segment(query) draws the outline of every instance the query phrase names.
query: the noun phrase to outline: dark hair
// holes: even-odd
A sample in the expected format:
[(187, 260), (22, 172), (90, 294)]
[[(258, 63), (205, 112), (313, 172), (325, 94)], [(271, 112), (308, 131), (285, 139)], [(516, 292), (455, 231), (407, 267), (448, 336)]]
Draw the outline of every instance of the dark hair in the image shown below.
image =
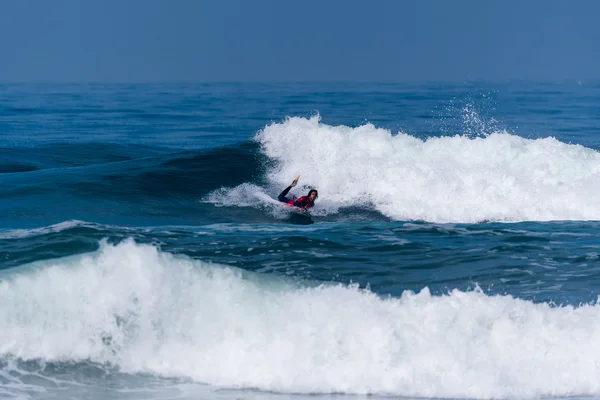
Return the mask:
[(316, 194), (315, 198), (318, 198), (318, 191), (315, 189), (311, 189), (308, 193), (308, 197), (310, 197), (311, 193), (315, 192), (314, 193)]

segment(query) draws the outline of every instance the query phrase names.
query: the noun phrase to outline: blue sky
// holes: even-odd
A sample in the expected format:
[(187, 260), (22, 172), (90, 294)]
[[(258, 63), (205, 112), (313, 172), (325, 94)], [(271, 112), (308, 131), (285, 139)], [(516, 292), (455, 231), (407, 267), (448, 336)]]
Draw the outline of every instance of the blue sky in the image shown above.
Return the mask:
[(600, 78), (600, 1), (522, 0), (407, 1), (307, 0), (302, 1), (270, 0), (106, 0), (102, 1), (80, 0), (0, 1), (0, 82), (174, 82), (255, 81), (369, 81), (389, 82), (491, 80), (587, 80)]

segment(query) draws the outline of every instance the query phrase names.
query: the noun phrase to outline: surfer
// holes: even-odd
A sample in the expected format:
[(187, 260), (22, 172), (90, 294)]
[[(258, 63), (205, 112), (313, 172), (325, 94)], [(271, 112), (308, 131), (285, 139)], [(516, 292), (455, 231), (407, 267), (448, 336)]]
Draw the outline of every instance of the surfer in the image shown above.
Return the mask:
[(278, 201), (306, 210), (314, 206), (314, 202), (317, 197), (318, 199), (318, 191), (315, 189), (311, 189), (306, 196), (301, 196), (299, 199), (289, 198), (287, 196), (292, 187), (296, 186), (299, 179), (299, 175), (287, 188), (282, 191), (278, 197)]

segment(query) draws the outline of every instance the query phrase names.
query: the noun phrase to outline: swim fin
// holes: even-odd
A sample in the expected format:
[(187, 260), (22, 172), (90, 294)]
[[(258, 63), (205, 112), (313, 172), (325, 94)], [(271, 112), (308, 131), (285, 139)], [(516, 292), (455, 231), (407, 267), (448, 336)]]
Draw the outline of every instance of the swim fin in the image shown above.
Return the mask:
[(294, 180), (290, 186), (294, 187), (295, 186), (297, 185), (298, 181), (300, 176), (297, 176)]

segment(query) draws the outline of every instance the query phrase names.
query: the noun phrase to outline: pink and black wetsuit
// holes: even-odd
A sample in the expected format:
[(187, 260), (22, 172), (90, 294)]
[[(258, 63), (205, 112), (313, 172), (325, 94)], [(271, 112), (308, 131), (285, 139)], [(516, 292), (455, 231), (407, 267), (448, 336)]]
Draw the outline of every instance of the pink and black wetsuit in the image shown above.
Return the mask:
[(310, 200), (308, 196), (301, 196), (301, 197), (291, 203), (295, 206), (306, 209), (310, 208), (314, 206), (314, 202)]
[(286, 197), (292, 187), (290, 186), (284, 189), (278, 197), (278, 200), (281, 202), (286, 203), (295, 207), (304, 208), (310, 208), (314, 206), (314, 202), (310, 200), (308, 196), (303, 196), (297, 199), (291, 199)]

